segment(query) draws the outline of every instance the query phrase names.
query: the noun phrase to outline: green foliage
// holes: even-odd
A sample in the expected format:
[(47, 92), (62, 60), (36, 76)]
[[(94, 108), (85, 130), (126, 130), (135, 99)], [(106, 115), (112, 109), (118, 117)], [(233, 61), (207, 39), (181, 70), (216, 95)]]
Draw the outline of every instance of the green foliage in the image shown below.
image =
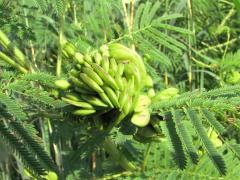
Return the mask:
[(4, 93), (0, 92), (0, 103), (4, 105), (9, 113), (13, 116), (20, 120), (23, 120), (27, 118), (27, 116), (19, 104), (17, 103), (12, 99), (6, 95)]
[[(239, 81), (232, 83), (228, 82), (232, 75), (239, 73), (239, 2), (233, 1), (177, 0), (159, 1), (147, 0), (143, 1), (99, 0), (86, 1), (66, 0), (21, 0), (16, 1), (0, 0), (0, 16), (1, 30), (5, 32), (11, 41), (11, 45), (19, 47), (26, 57), (29, 73), (22, 75), (13, 67), (0, 60), (0, 134), (9, 152), (4, 162), (0, 162), (0, 179), (24, 179), (23, 169), (26, 169), (38, 178), (47, 171), (54, 171), (59, 175), (59, 179), (161, 179), (240, 179), (239, 163), (240, 153), (240, 119), (239, 115), (240, 93)], [(105, 44), (121, 41), (134, 49), (142, 55), (147, 71), (153, 79), (155, 92), (171, 87), (179, 88), (180, 95), (172, 98), (159, 101), (154, 101), (151, 105), (152, 110), (151, 121), (147, 127), (141, 128), (135, 127), (130, 121), (130, 115), (109, 133), (102, 131), (107, 125), (113, 121), (113, 113), (107, 116), (103, 116), (99, 119), (95, 117), (77, 117), (69, 114), (73, 109), (60, 100), (55, 88), (54, 81), (59, 78), (55, 76), (56, 64), (63, 54), (56, 52), (61, 48), (59, 43), (60, 35), (63, 35), (63, 39), (73, 43), (77, 47), (77, 52), (88, 53)], [(61, 78), (65, 78), (69, 73), (69, 69), (76, 65), (73, 59), (62, 57)], [(111, 157), (116, 154), (128, 160), (138, 168), (134, 171), (125, 171), (116, 158)], [(115, 150), (115, 154), (107, 151), (102, 145), (106, 138), (110, 138)], [(14, 58), (12, 53), (0, 46), (0, 50)], [(233, 86), (224, 86), (224, 84), (236, 84)]]
[(10, 129), (7, 127), (3, 120), (1, 120), (0, 123), (0, 132), (4, 139), (11, 147), (15, 152), (22, 160), (30, 170), (32, 173), (38, 176), (45, 174), (45, 170), (41, 163), (33, 156), (35, 155), (31, 153), (21, 141), (22, 140), (15, 136), (14, 136)]

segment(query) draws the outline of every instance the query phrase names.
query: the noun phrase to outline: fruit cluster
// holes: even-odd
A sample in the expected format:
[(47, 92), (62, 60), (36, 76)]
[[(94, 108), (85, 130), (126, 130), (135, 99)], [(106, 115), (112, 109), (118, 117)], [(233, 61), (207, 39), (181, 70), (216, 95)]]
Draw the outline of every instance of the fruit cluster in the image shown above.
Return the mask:
[(152, 94), (154, 93), (152, 88), (153, 84), (151, 77), (147, 73), (143, 62), (140, 56), (134, 51), (120, 44), (115, 43), (108, 46), (104, 45), (99, 50), (94, 52), (91, 54), (82, 55), (81, 53), (77, 52), (75, 47), (70, 43), (66, 43), (63, 47), (63, 54), (68, 58), (72, 59), (76, 62), (74, 68), (69, 73), (69, 80), (57, 80), (55, 83), (58, 88), (64, 91), (64, 94), (62, 100), (71, 105), (75, 106), (75, 110), (71, 113), (75, 115), (84, 116), (96, 114), (103, 112), (107, 112), (114, 108), (126, 116), (132, 112), (131, 122), (136, 125), (141, 127), (145, 126), (149, 123), (150, 117), (149, 106), (151, 102), (148, 91)]

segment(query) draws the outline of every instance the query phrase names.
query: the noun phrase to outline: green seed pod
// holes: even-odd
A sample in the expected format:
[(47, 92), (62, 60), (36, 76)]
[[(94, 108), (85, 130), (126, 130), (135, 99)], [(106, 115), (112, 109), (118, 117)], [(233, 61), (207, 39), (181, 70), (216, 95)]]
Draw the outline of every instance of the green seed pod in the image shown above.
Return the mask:
[(114, 80), (114, 78), (116, 74), (112, 69), (109, 69), (108, 73)]
[(83, 73), (80, 73), (80, 77), (83, 82), (95, 91), (99, 93), (104, 92), (98, 84), (91, 78), (87, 75)]
[(127, 102), (128, 98), (129, 98), (127, 89), (124, 90), (124, 91), (120, 93), (119, 100), (120, 109), (122, 109), (126, 103), (129, 103)]
[(102, 100), (106, 103), (112, 108), (114, 107), (111, 101), (107, 95), (103, 92), (104, 93), (98, 93)]
[(108, 46), (106, 45), (102, 45), (104, 46), (101, 46), (99, 50), (100, 50), (100, 51), (103, 56), (109, 57), (109, 53)]
[(140, 112), (147, 108), (149, 108), (147, 107), (151, 104), (151, 100), (147, 95), (141, 94), (138, 98), (135, 106), (134, 109), (135, 112)]
[(132, 63), (128, 63), (130, 64), (126, 64), (124, 69), (124, 73), (127, 78), (131, 78), (131, 76), (134, 76), (135, 89), (137, 90), (142, 88), (141, 87), (144, 85), (140, 82), (142, 82), (142, 77), (140, 72), (137, 66)]
[(158, 93), (154, 96), (153, 101), (157, 102), (158, 101), (165, 100), (173, 97), (178, 96), (178, 94), (179, 90), (176, 88), (168, 88), (159, 92), (156, 92)]
[(145, 83), (146, 87), (151, 87), (149, 88), (153, 87), (153, 81), (151, 77), (152, 76), (147, 75), (145, 78)]
[(64, 44), (63, 47), (63, 51), (64, 49), (67, 53), (69, 57), (73, 57), (74, 56), (76, 52), (76, 48), (75, 47), (72, 43), (68, 42)]
[(95, 71), (107, 85), (111, 87), (115, 90), (119, 90), (119, 89), (116, 82), (115, 81), (105, 70), (104, 72), (104, 69), (97, 64), (93, 63), (92, 66)]
[(83, 69), (82, 68), (82, 66), (80, 64), (76, 64), (76, 68), (79, 70)]
[(77, 93), (69, 92), (65, 94), (65, 97), (71, 100), (76, 101), (82, 101), (82, 100), (78, 94)]
[(148, 95), (151, 99), (152, 98), (155, 96), (155, 92), (153, 88), (152, 88), (148, 90)]
[(123, 61), (128, 60), (137, 65), (139, 68), (142, 75), (145, 76), (146, 74), (145, 66), (140, 56), (134, 51), (118, 43), (113, 43), (109, 45), (109, 48), (110, 56), (116, 59), (118, 63)]
[(116, 94), (114, 92), (110, 87), (104, 86), (103, 88), (108, 97), (111, 101), (112, 103), (115, 107), (119, 107), (118, 98)]
[(82, 99), (87, 102), (95, 106), (102, 107), (108, 107), (108, 105), (102, 101), (102, 100), (94, 96), (85, 95), (81, 95)]
[(93, 89), (88, 86), (83, 82), (81, 81), (77, 78), (73, 76), (70, 76), (70, 79), (74, 85), (80, 89), (83, 89), (87, 91), (92, 92), (92, 93), (95, 92)]
[(125, 115), (129, 114), (130, 111), (132, 106), (132, 97), (130, 96), (128, 96), (127, 101), (124, 105), (123, 107), (123, 111)]
[(80, 110), (76, 110), (71, 113), (78, 116), (85, 116), (90, 115), (95, 113), (97, 111), (94, 109), (78, 109)]
[(62, 80), (64, 79), (60, 80), (56, 80), (55, 83), (56, 87), (62, 90), (66, 90), (70, 88), (71, 84), (66, 80)]
[(1, 52), (0, 51), (0, 56), (1, 60), (2, 60), (9, 64), (17, 69), (21, 72), (25, 74), (28, 73), (28, 70), (23, 67), (22, 66), (18, 64), (13, 60), (5, 54)]
[(86, 86), (86, 84), (77, 78), (72, 76), (70, 76), (70, 79), (71, 81), (76, 87), (90, 91), (94, 91), (88, 86)]
[(91, 65), (89, 63), (85, 62), (82, 64), (86, 67), (92, 68), (91, 67)]
[(115, 83), (116, 82), (118, 87), (119, 87), (120, 92), (121, 91), (124, 89), (124, 85), (122, 77), (117, 74), (114, 79), (115, 79)]
[(240, 82), (240, 73), (238, 71), (234, 71), (232, 72), (227, 75), (226, 82), (230, 84), (236, 84)]
[(134, 82), (135, 84), (135, 79), (133, 75), (130, 80), (128, 82), (128, 89), (129, 95), (131, 95), (135, 93), (135, 86)]
[(20, 50), (16, 47), (14, 47), (11, 49), (16, 58), (16, 59), (18, 62), (20, 64), (24, 66), (26, 63), (26, 58), (24, 54), (23, 54), (21, 50)]
[(89, 64), (91, 64), (93, 62), (92, 58), (89, 54), (85, 54), (83, 59), (85, 59), (83, 60)]
[(101, 66), (107, 73), (109, 70), (109, 62), (108, 58), (103, 58), (102, 63), (101, 61)]
[(92, 68), (84, 67), (83, 69), (83, 73), (87, 74), (87, 75), (93, 79), (98, 85), (102, 86), (103, 85), (103, 81), (102, 80), (96, 72), (94, 72)]
[(95, 63), (99, 65), (101, 64), (102, 58), (101, 54), (98, 52), (96, 52), (96, 54), (94, 56)]
[(74, 59), (77, 63), (82, 64), (84, 63), (84, 58), (82, 54), (77, 52), (76, 52), (74, 56)]
[(69, 59), (70, 57), (64, 49), (63, 48), (62, 53), (64, 57)]
[(73, 105), (74, 106), (80, 107), (88, 109), (93, 109), (93, 106), (91, 104), (81, 101), (83, 102), (79, 101), (75, 101), (67, 98), (62, 97), (62, 100), (68, 103), (69, 104)]
[(21, 50), (20, 50), (16, 47), (15, 46), (11, 46), (11, 42), (7, 36), (6, 36), (4, 32), (0, 30), (0, 44), (2, 44), (4, 48), (5, 48), (12, 52), (16, 58), (17, 62), (21, 65), (24, 66), (26, 63), (26, 58), (24, 54), (23, 54)]
[(118, 66), (115, 59), (113, 58), (111, 58), (109, 62), (110, 62), (110, 69), (115, 73), (113, 74), (117, 73), (118, 67)]
[(7, 47), (10, 43), (10, 41), (8, 37), (6, 36), (4, 32), (0, 30), (0, 43), (5, 47), (3, 48), (7, 48)]
[(125, 65), (123, 63), (119, 63), (118, 65), (117, 74), (120, 76), (122, 76), (124, 71)]
[(147, 126), (147, 125), (150, 121), (150, 113), (148, 109), (146, 109), (138, 113), (136, 113), (132, 116), (131, 121), (133, 124), (139, 127), (143, 127)]

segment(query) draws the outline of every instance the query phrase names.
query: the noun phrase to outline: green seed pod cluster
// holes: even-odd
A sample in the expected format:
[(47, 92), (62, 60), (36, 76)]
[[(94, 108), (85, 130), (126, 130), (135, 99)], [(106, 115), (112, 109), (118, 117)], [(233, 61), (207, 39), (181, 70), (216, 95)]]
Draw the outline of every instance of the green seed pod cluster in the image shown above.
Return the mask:
[(236, 71), (231, 71), (233, 72), (228, 73), (226, 80), (227, 83), (235, 85), (233, 84), (237, 84), (240, 83), (240, 72)]
[[(7, 63), (13, 67), (17, 69), (21, 72), (25, 74), (28, 72), (28, 68), (25, 55), (24, 56), (23, 52), (14, 45), (12, 44), (10, 40), (0, 28), (0, 44), (6, 52), (7, 53), (5, 53), (1, 51), (0, 54), (0, 58)], [(12, 56), (14, 57), (11, 57)]]
[[(97, 114), (108, 111), (114, 108), (119, 110), (122, 113), (126, 115), (133, 113), (131, 120), (132, 123), (138, 126), (143, 127), (149, 123), (150, 119), (149, 105), (151, 104), (151, 96), (153, 96), (154, 90), (152, 89), (153, 83), (151, 77), (146, 72), (144, 64), (140, 56), (134, 51), (120, 44), (112, 44), (108, 46), (102, 46), (99, 50), (92, 53), (83, 55), (77, 52), (75, 47), (70, 43), (66, 43), (63, 47), (63, 54), (68, 58), (75, 60), (75, 67), (70, 71), (68, 80), (59, 80), (55, 82), (56, 86), (65, 92), (62, 100), (74, 106), (76, 110), (72, 112), (75, 115), (83, 116)], [(145, 92), (150, 89), (150, 93)]]

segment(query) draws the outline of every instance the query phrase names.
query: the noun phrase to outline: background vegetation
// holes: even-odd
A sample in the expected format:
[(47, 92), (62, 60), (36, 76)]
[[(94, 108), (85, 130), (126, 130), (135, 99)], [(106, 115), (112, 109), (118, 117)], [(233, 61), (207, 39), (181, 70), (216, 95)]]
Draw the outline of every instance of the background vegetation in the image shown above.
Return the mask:
[[(240, 3), (236, 0), (133, 0), (18, 0), (14, 1), (6, 0), (0, 0), (0, 18), (1, 30), (10, 38), (13, 48), (18, 47), (27, 57), (27, 67), (30, 71), (25, 74), (0, 59), (0, 179), (28, 179), (32, 176), (38, 179), (43, 178), (42, 174), (48, 172), (48, 179), (54, 179), (53, 171), (61, 179), (185, 179), (240, 179), (240, 121), (239, 117), (240, 89), (240, 72), (239, 29)], [(77, 50), (84, 54), (89, 53), (105, 44), (119, 42), (137, 51), (143, 58), (147, 71), (153, 79), (155, 92), (161, 96), (161, 100), (153, 101), (151, 105), (151, 130), (150, 135), (141, 135), (141, 131), (147, 131), (147, 129), (136, 128), (129, 121), (124, 121), (107, 134), (103, 134), (94, 127), (94, 122), (68, 114), (64, 103), (54, 95), (54, 81), (59, 77), (67, 77), (73, 63), (63, 57), (61, 42), (64, 38), (76, 46)], [(127, 170), (120, 166), (118, 160), (112, 158), (110, 154), (104, 151), (103, 140), (109, 137), (118, 147), (115, 151), (119, 151), (137, 166), (138, 170)], [(169, 88), (177, 88), (179, 96), (172, 97)], [(6, 52), (6, 48), (1, 45), (0, 52)]]

